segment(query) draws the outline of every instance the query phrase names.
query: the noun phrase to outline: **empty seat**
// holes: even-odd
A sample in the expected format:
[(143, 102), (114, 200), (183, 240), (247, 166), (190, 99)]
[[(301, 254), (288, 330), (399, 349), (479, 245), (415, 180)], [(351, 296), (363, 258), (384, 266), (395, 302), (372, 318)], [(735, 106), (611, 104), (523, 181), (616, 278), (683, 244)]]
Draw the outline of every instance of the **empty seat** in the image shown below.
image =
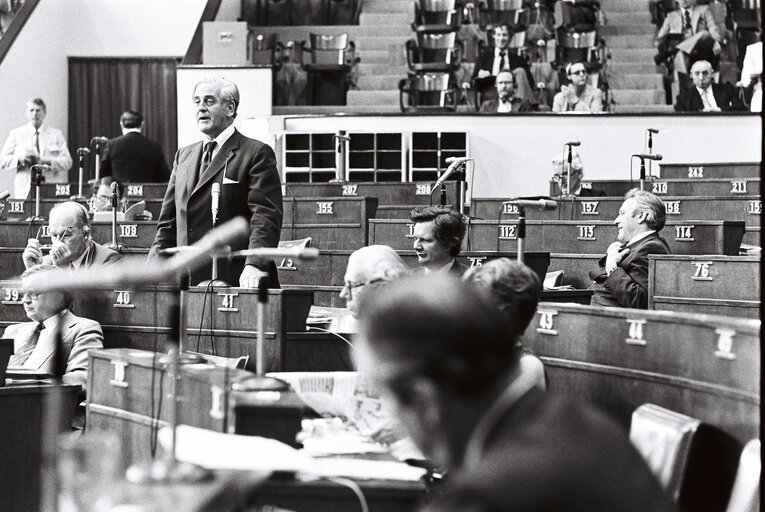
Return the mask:
[(462, 20), (462, 9), (456, 5), (456, 0), (415, 0), (415, 20), (412, 24), (412, 29), (417, 32), (437, 33), (438, 32), (449, 32), (459, 30)]
[(651, 404), (643, 404), (635, 410), (632, 416), (629, 436), (631, 441), (644, 458), (664, 489), (674, 502), (678, 502), (686, 469), (693, 437), (701, 422), (697, 419)]
[(251, 29), (250, 34), (250, 63), (257, 65), (269, 65), (276, 70), (280, 69), (283, 61), (283, 52), (284, 48), (283, 44), (277, 41), (278, 35), (274, 33), (268, 34), (254, 33)]
[(410, 74), (409, 78), (403, 80), (399, 83), (400, 95), (400, 104), (402, 112), (417, 111), (456, 111), (460, 91), (453, 82), (450, 73), (419, 73), (417, 74)]
[(456, 70), (461, 64), (464, 47), (461, 41), (456, 38), (457, 32), (443, 33), (421, 33), (417, 33), (417, 42), (410, 40), (406, 44), (408, 68), (412, 71), (449, 71)]
[(564, 63), (577, 61), (590, 62), (601, 62), (602, 45), (598, 38), (598, 32), (593, 30), (586, 32), (575, 32), (571, 33), (563, 31), (558, 32), (559, 61)]
[[(309, 46), (306, 46), (305, 41), (302, 42), (302, 48), (301, 61), (304, 68), (310, 71), (349, 71), (354, 62), (355, 56), (355, 46), (353, 42), (348, 41), (348, 34), (319, 34), (311, 33), (309, 36)], [(306, 63), (306, 55), (310, 55), (310, 61)]]
[(742, 451), (734, 485), (731, 493), (726, 512), (755, 512), (760, 510), (760, 504), (759, 487), (761, 471), (761, 448), (759, 439), (755, 439), (748, 442)]
[(478, 4), (479, 12), (479, 25), (482, 30), (490, 30), (498, 25), (507, 24), (511, 26), (511, 31), (513, 26), (520, 28), (528, 25), (529, 14), (528, 10), (524, 8), (524, 0), (483, 0)]

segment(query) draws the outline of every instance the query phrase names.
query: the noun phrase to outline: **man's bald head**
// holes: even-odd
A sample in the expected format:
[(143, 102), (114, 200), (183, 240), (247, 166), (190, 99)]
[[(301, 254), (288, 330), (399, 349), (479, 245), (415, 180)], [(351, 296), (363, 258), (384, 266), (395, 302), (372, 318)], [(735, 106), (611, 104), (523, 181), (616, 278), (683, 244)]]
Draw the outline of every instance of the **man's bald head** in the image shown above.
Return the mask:
[(355, 316), (359, 298), (363, 292), (364, 287), (368, 284), (380, 281), (390, 281), (408, 272), (407, 267), (396, 252), (391, 247), (383, 245), (373, 245), (359, 249), (350, 255), (344, 279), (345, 285), (340, 295), (345, 301), (351, 313)]
[(78, 203), (70, 201), (59, 204), (52, 208), (49, 217), (49, 230), (52, 244), (54, 248), (53, 255), (58, 245), (64, 245), (68, 250), (67, 256), (54, 261), (56, 265), (62, 266), (78, 260), (88, 247), (90, 239), (90, 229), (88, 213), (85, 207)]

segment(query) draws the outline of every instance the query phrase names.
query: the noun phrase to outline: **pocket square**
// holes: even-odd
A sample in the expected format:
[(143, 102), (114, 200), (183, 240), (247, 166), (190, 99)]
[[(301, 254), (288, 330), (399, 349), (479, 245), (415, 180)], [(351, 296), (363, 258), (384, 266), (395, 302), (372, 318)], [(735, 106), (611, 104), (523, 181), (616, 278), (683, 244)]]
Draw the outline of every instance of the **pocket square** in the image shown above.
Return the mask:
[(222, 183), (223, 185), (230, 184), (239, 184), (239, 182), (228, 178), (224, 176)]

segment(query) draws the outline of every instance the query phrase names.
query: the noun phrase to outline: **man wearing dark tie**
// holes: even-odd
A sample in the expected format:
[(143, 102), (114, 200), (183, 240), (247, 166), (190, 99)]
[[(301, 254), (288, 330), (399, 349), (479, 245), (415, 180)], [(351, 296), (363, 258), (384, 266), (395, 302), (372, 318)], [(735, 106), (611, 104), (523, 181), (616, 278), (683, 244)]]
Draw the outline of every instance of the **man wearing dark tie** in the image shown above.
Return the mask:
[(26, 102), (26, 116), (30, 123), (11, 131), (0, 153), (0, 169), (10, 169), (16, 172), (14, 183), (14, 197), (20, 199), (26, 199), (30, 189), (30, 176), (31, 166), (38, 164), (48, 165), (51, 169), (45, 173), (46, 183), (62, 183), (68, 181), (68, 171), (72, 164), (72, 160), (65, 138), (60, 130), (43, 124), (47, 111), (44, 101), (39, 98), (33, 98)]
[(533, 93), (531, 85), (533, 81), (527, 62), (509, 47), (511, 36), (509, 25), (502, 24), (495, 27), (492, 32), (494, 46), (483, 50), (476, 61), (472, 77), (476, 89), (490, 97), (494, 95), (494, 88), (495, 80), (500, 71), (507, 70), (512, 71), (516, 79), (517, 96), (522, 99), (530, 100)]
[(670, 34), (680, 35), (683, 41), (676, 46), (678, 50), (674, 60), (675, 72), (687, 73), (690, 62), (698, 59), (713, 60), (721, 53), (724, 40), (709, 8), (705, 5), (696, 5), (697, 0), (680, 0), (678, 9), (668, 13), (662, 25), (658, 31), (654, 45), (658, 48), (662, 47)]
[(532, 111), (532, 107), (528, 101), (515, 97), (515, 78), (512, 72), (505, 70), (499, 72), (496, 78), (495, 86), (497, 91), (497, 98), (489, 99), (483, 102), (481, 106), (480, 112), (489, 113), (502, 113), (525, 112)]
[(169, 170), (160, 144), (142, 135), (143, 125), (143, 117), (138, 111), (128, 110), (121, 115), (120, 122), (122, 136), (110, 139), (104, 157), (101, 172), (102, 176), (111, 176), (117, 181), (129, 183), (142, 183), (165, 182), (169, 179)]
[[(158, 221), (158, 228), (149, 257), (155, 257), (161, 249), (195, 243), (215, 226), (238, 216), (243, 216), (250, 221), (250, 236), (248, 241), (232, 246), (233, 250), (268, 247), (276, 247), (279, 242), (283, 210), (280, 179), (273, 150), (264, 143), (244, 136), (235, 129), (234, 121), (240, 101), (239, 91), (235, 83), (223, 78), (204, 79), (195, 86), (192, 99), (196, 108), (197, 126), (204, 136), (204, 140), (179, 149), (175, 156), (173, 168)], [(255, 287), (261, 278), (268, 278), (269, 287), (279, 287), (274, 262), (251, 257), (246, 259), (220, 260), (218, 266), (218, 278), (234, 286)], [(219, 207), (216, 222), (211, 218), (212, 190), (215, 183), (220, 185)], [(192, 274), (192, 284), (212, 277), (209, 265)]]
[(681, 112), (715, 112), (739, 110), (743, 110), (743, 106), (736, 96), (728, 93), (723, 85), (713, 84), (712, 79), (713, 72), (711, 64), (703, 59), (694, 63), (691, 68), (691, 77), (693, 81), (693, 87), (682, 90), (676, 99), (675, 110)]
[(9, 325), (2, 336), (14, 340), (14, 355), (9, 359), (8, 367), (35, 370), (45, 373), (56, 373), (56, 351), (60, 351), (59, 360), (66, 361), (62, 379), (64, 384), (79, 384), (84, 392), (88, 372), (88, 350), (92, 349), (103, 348), (103, 335), (101, 327), (98, 322), (74, 315), (69, 309), (72, 299), (71, 295), (65, 289), (40, 293), (28, 289), (28, 277), (41, 273), (55, 271), (57, 267), (46, 265), (38, 265), (26, 270), (22, 276), (23, 295), (22, 302), (26, 314), (30, 322)]
[(590, 272), (593, 283), (591, 288), (594, 292), (591, 303), (593, 305), (647, 309), (648, 299), (648, 255), (653, 254), (667, 254), (671, 252), (667, 242), (657, 233), (664, 227), (666, 219), (666, 208), (660, 198), (648, 192), (633, 189), (627, 194), (614, 222), (618, 228), (617, 240), (608, 247), (607, 254), (599, 262), (599, 270)]

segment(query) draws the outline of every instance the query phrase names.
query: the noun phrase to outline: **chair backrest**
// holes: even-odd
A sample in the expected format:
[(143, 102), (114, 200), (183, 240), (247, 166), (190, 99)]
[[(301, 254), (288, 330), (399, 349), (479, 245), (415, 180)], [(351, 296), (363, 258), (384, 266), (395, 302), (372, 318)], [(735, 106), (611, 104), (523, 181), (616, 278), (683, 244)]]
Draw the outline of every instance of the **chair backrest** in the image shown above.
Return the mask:
[(507, 11), (518, 10), (523, 8), (523, 0), (486, 0), (487, 9), (493, 11)]
[(674, 502), (678, 501), (685, 473), (693, 437), (701, 422), (697, 419), (651, 404), (643, 404), (635, 410), (632, 416), (629, 436), (631, 441), (644, 458), (664, 489), (672, 498)]
[(760, 510), (760, 504), (759, 487), (761, 471), (761, 447), (759, 439), (755, 439), (748, 442), (742, 451), (735, 481), (726, 510), (726, 512), (755, 512)]
[(597, 31), (590, 31), (588, 32), (583, 32), (565, 33), (562, 35), (560, 43), (562, 47), (572, 49), (588, 48), (596, 46), (597, 38)]
[(522, 31), (516, 33), (511, 36), (509, 43), (509, 48), (516, 50), (526, 47), (526, 31)]
[(440, 91), (449, 90), (451, 73), (422, 73), (414, 76), (412, 84), (415, 91)]
[(438, 12), (450, 11), (454, 9), (456, 4), (456, 0), (417, 0), (417, 5), (419, 9), (423, 11)]
[(220, 367), (224, 367), (240, 369), (244, 369), (246, 366), (249, 359), (248, 355), (236, 357), (226, 357), (190, 351), (184, 351), (184, 353), (190, 354), (201, 357), (203, 359), (207, 362)]
[(332, 34), (322, 34), (310, 33), (309, 36), (310, 46), (312, 50), (341, 50), (347, 48), (348, 44), (348, 33), (330, 35)]
[(418, 44), (419, 48), (432, 49), (444, 49), (453, 48), (457, 40), (456, 38), (457, 32), (439, 33), (427, 33), (421, 32), (417, 34)]

